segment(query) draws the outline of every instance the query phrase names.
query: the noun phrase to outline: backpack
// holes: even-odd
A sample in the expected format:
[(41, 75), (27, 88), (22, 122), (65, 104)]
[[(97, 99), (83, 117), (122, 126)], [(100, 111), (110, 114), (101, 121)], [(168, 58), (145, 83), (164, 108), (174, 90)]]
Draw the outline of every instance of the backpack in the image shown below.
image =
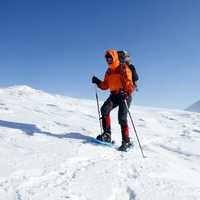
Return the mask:
[[(132, 80), (135, 85), (135, 82), (139, 80), (139, 77), (137, 73), (134, 65), (132, 64), (128, 64), (130, 71), (131, 69), (132, 75)], [(128, 52), (126, 51), (118, 51), (118, 54), (120, 62), (122, 65), (126, 63), (125, 61), (125, 57), (128, 56)]]

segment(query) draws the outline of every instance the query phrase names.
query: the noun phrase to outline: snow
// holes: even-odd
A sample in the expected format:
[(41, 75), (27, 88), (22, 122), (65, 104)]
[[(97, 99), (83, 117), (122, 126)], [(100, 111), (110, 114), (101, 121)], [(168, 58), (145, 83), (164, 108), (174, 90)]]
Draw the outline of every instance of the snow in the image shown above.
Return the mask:
[[(135, 145), (134, 149), (127, 153), (119, 152), (112, 148), (101, 145), (93, 145), (90, 139), (100, 133), (95, 101), (91, 100), (76, 99), (57, 95), (53, 95), (24, 86), (12, 86), (14, 87), (0, 89), (0, 200), (125, 200), (196, 200), (200, 199), (200, 122), (200, 113), (194, 113), (186, 111), (139, 107), (132, 105), (131, 111), (144, 152), (147, 158), (143, 159), (132, 128), (131, 133)], [(117, 122), (117, 111), (113, 111), (112, 116), (113, 139), (120, 145), (121, 137), (119, 126)]]
[(200, 114), (200, 101), (198, 101), (196, 102), (186, 109), (188, 111), (195, 112), (199, 112)]

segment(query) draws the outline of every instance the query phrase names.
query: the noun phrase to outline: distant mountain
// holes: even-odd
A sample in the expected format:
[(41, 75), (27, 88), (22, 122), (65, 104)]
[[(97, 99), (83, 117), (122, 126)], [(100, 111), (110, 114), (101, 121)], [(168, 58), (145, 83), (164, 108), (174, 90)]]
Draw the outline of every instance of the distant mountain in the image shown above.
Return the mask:
[(193, 104), (185, 110), (195, 112), (200, 112), (200, 101), (197, 101), (197, 102)]

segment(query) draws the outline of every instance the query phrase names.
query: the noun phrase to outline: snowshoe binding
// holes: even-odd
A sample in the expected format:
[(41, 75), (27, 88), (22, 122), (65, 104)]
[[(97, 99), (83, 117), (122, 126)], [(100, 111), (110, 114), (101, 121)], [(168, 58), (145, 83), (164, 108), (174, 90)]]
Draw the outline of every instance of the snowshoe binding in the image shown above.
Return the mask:
[(123, 139), (122, 144), (118, 149), (120, 151), (124, 151), (125, 152), (129, 151), (129, 149), (133, 147), (133, 142), (129, 141), (124, 141)]
[(111, 134), (109, 133), (104, 132), (103, 134), (97, 136), (96, 139), (100, 141), (108, 143), (112, 143), (111, 138)]

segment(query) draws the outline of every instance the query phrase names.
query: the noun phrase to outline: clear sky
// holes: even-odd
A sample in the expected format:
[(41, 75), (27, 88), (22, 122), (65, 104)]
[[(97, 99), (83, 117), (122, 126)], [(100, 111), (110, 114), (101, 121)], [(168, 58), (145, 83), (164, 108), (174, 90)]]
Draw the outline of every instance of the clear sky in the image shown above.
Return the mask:
[[(129, 50), (134, 64), (135, 64), (140, 77), (139, 86), (139, 91), (135, 95), (135, 104), (139, 105), (176, 108), (184, 108), (196, 101), (200, 99), (200, 0), (100, 0), (70, 0), (9, 0), (5, 1), (0, 1), (0, 70), (1, 74), (0, 83), (0, 87), (25, 84), (35, 88), (44, 90), (48, 92), (57, 93), (74, 97), (89, 98), (94, 98), (94, 89), (91, 84), (91, 78), (94, 74), (102, 79), (107, 67), (104, 58), (104, 54), (105, 50), (112, 48)], [(100, 92), (100, 96), (103, 100), (108, 93)]]

